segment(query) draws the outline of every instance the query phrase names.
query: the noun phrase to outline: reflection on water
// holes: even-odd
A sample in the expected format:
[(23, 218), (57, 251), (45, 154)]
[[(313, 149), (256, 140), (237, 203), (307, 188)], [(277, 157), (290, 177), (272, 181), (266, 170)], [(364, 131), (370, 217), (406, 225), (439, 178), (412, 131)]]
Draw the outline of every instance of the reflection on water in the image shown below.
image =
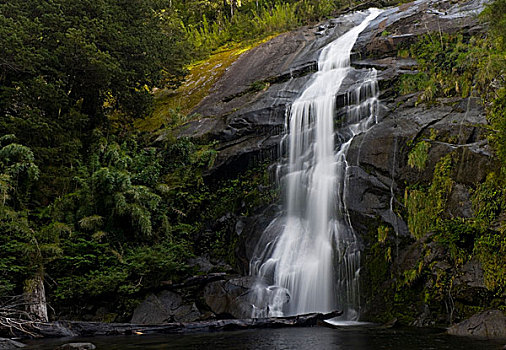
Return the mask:
[(475, 350), (502, 349), (503, 343), (454, 337), (423, 329), (404, 329), (400, 330), (365, 327), (348, 327), (340, 329), (333, 329), (321, 327), (295, 328), (253, 330), (198, 334), (172, 335), (119, 336), (70, 339), (61, 339), (34, 341), (26, 349), (52, 349), (64, 343), (80, 341), (91, 342), (96, 345), (97, 349), (120, 350), (144, 349), (149, 350), (174, 349), (266, 349), (308, 349), (312, 350), (327, 349), (367, 350), (378, 349), (399, 350), (416, 349), (443, 349), (454, 350), (458, 349)]
[(362, 326), (365, 327), (373, 327), (376, 325), (373, 323), (365, 322), (348, 320), (340, 318), (341, 317), (337, 317), (335, 318), (322, 321), (329, 324), (332, 326), (334, 326), (351, 327), (349, 326), (358, 327)]

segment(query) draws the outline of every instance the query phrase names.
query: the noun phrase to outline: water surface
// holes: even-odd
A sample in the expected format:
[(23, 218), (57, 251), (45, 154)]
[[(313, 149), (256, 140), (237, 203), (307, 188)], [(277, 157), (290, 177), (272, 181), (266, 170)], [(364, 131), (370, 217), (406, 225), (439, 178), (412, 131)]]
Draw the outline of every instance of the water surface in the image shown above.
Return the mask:
[(393, 350), (442, 349), (455, 350), (459, 349), (474, 350), (502, 349), (504, 343), (449, 336), (434, 330), (418, 329), (385, 329), (366, 327), (349, 327), (341, 329), (334, 329), (323, 327), (312, 327), (310, 328), (290, 328), (253, 330), (177, 335), (165, 335), (117, 336), (86, 338), (74, 338), (33, 341), (27, 349), (52, 349), (64, 343), (81, 341), (94, 343), (98, 349), (119, 350), (145, 349), (150, 350), (173, 349), (226, 349), (263, 349), (267, 350), (280, 349), (308, 349), (312, 350), (327, 349), (344, 349), (361, 350), (384, 349)]

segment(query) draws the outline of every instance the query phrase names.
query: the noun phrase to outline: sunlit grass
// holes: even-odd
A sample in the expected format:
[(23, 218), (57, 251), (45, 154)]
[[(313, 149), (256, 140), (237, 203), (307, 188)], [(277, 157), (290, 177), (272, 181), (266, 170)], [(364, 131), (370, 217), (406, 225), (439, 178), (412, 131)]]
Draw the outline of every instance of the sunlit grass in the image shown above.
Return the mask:
[(197, 117), (189, 113), (208, 95), (210, 90), (214, 85), (223, 75), (228, 67), (239, 58), (242, 54), (259, 45), (271, 39), (275, 35), (272, 35), (266, 38), (252, 42), (241, 43), (222, 47), (206, 59), (195, 63), (188, 67), (190, 72), (181, 86), (177, 90), (161, 89), (154, 91), (155, 104), (153, 113), (147, 118), (137, 121), (135, 127), (142, 131), (154, 131), (165, 125), (176, 126)]

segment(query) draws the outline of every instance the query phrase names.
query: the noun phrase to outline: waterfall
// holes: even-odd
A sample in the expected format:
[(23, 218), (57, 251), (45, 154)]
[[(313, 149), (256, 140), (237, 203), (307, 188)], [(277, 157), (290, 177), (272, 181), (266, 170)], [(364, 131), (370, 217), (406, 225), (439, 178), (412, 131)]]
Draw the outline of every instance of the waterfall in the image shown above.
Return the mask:
[(358, 320), (360, 307), (359, 292), (360, 251), (359, 242), (352, 228), (345, 199), (352, 189), (347, 189), (347, 169), (346, 154), (354, 136), (367, 130), (376, 120), (378, 100), (376, 74), (374, 69), (362, 71), (360, 81), (345, 97), (345, 107), (341, 109), (340, 129), (337, 134), (334, 129), (338, 107), (336, 97), (344, 80), (352, 69), (350, 65), (350, 54), (358, 36), (381, 11), (372, 8), (364, 21), (325, 47), (319, 56), (318, 69), (303, 92), (293, 103), (287, 115), (287, 137), (285, 141), (288, 155), (284, 164), (282, 182), (285, 196), (284, 213), (271, 222), (263, 234), (250, 265), (251, 274), (259, 278), (253, 292), (253, 317), (275, 317), (317, 312), (327, 312), (338, 309), (344, 311), (344, 320)]

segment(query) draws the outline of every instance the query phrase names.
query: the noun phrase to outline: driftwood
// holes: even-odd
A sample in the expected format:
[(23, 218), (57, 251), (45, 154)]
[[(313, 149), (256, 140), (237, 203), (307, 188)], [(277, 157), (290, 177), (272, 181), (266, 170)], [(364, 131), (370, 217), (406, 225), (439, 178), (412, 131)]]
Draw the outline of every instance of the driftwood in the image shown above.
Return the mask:
[[(43, 337), (91, 336), (118, 335), (143, 334), (169, 334), (226, 331), (261, 328), (301, 327), (316, 326), (320, 321), (336, 317), (343, 313), (339, 311), (335, 311), (327, 314), (315, 313), (290, 317), (272, 318), (218, 320), (183, 323), (171, 323), (152, 325), (142, 325), (126, 323), (111, 323), (68, 321), (44, 322), (25, 322), (23, 328), (24, 332), (20, 332), (17, 328), (14, 333), (18, 336)], [(5, 333), (5, 329), (0, 329), (1, 333)]]
[(0, 334), (9, 336), (12, 335), (20, 335), (32, 337), (37, 337), (38, 335), (37, 331), (34, 332), (35, 328), (32, 326), (36, 323), (42, 320), (37, 319), (33, 313), (26, 311), (31, 305), (26, 301), (23, 295), (19, 295), (17, 296), (5, 297), (0, 299)]

